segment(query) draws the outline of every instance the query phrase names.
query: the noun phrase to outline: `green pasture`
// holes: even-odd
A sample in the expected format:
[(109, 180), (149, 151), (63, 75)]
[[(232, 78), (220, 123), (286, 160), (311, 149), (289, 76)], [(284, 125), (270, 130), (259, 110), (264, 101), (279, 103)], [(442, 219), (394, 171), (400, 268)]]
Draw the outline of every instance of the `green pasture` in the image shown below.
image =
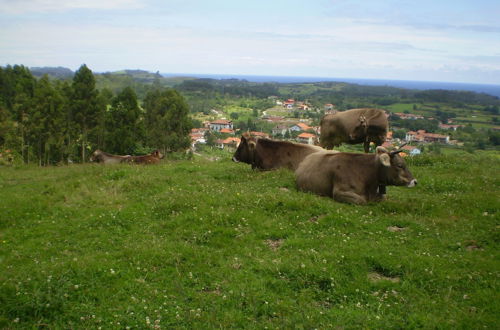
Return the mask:
[(251, 170), (249, 165), (230, 162), (230, 154), (220, 153), (218, 157), (201, 157), (188, 161), (163, 161), (159, 166), (104, 166), (87, 164), (58, 167), (0, 167), (0, 329), (122, 329), (167, 328), (204, 329), (208, 328), (391, 329), (495, 329), (500, 319), (499, 187), (500, 159), (484, 154), (463, 154), (408, 158), (409, 166), (419, 183), (415, 188), (389, 187), (386, 202), (364, 206), (347, 205), (296, 190), (292, 173), (286, 170), (260, 172)]

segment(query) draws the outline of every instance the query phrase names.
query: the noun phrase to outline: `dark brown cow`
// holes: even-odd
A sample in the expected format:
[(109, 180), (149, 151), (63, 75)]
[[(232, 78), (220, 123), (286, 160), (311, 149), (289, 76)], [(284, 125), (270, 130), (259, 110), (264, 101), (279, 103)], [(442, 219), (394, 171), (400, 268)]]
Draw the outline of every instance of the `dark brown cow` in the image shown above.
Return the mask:
[(93, 153), (90, 158), (91, 163), (92, 162), (96, 162), (106, 164), (117, 164), (121, 163), (128, 162), (132, 156), (128, 155), (123, 156), (110, 154), (105, 152), (98, 149), (93, 152)]
[(385, 141), (388, 129), (388, 122), (386, 114), (384, 110), (371, 108), (359, 108), (333, 114), (325, 115), (321, 121), (321, 129), (320, 142), (321, 146), (327, 149), (331, 149), (339, 145), (343, 142), (353, 144), (363, 143), (365, 153), (369, 152), (370, 142), (374, 142), (378, 147)]
[(252, 165), (252, 168), (256, 168), (262, 170), (269, 170), (283, 167), (288, 169), (295, 170), (304, 158), (314, 152), (325, 151), (321, 147), (284, 141), (278, 141), (265, 138), (261, 138), (253, 137), (246, 133), (242, 135), (240, 143), (232, 158), (236, 162), (243, 162)]
[(160, 159), (164, 159), (164, 155), (158, 150), (154, 150), (151, 154), (147, 155), (137, 156), (131, 156), (128, 160), (128, 162), (136, 164), (146, 164), (144, 165), (152, 164), (156, 164), (160, 162)]
[(352, 153), (334, 153), (327, 151), (315, 153), (306, 157), (295, 172), (297, 185), (300, 190), (312, 192), (319, 195), (332, 197), (335, 201), (359, 204), (384, 200), (385, 186), (389, 185), (414, 187), (417, 182), (407, 168), (403, 158), (398, 154), (401, 150), (389, 152), (384, 147), (377, 147), (375, 154)]

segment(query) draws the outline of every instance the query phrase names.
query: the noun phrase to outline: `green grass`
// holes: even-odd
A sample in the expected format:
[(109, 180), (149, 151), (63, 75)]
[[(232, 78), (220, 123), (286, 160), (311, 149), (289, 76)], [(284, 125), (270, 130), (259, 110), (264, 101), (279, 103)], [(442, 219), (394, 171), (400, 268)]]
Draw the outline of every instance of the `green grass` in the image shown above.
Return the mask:
[(411, 170), (420, 183), (416, 188), (388, 187), (388, 201), (366, 206), (347, 205), (295, 190), (293, 173), (285, 171), (253, 172), (248, 165), (229, 162), (229, 156), (215, 162), (199, 158), (190, 161), (164, 162), (156, 167), (83, 165), (43, 168), (34, 167), (0, 168), (0, 328), (146, 328), (158, 325), (164, 328), (370, 328), (383, 329), (442, 328), (446, 329), (495, 328), (499, 321), (499, 178), (500, 159), (488, 156), (461, 154), (409, 159)]

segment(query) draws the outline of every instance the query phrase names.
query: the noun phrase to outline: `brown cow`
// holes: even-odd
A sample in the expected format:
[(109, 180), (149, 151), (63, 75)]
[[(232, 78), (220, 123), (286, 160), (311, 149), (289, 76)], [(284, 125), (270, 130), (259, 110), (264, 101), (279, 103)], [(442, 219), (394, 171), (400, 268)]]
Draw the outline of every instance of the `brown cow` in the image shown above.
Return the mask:
[(160, 159), (164, 159), (164, 155), (158, 150), (154, 150), (151, 154), (147, 155), (137, 156), (131, 156), (128, 160), (129, 163), (138, 164), (146, 164), (144, 165), (152, 164), (156, 164), (160, 162)]
[(268, 170), (284, 167), (292, 170), (296, 169), (301, 161), (307, 156), (312, 153), (320, 151), (325, 151), (321, 147), (284, 141), (279, 141), (263, 138), (252, 137), (248, 133), (244, 133), (241, 138), (241, 141), (233, 156), (233, 161), (251, 164), (253, 169)]
[(333, 114), (325, 115), (321, 121), (321, 129), (320, 142), (321, 146), (327, 149), (331, 149), (339, 145), (343, 142), (353, 144), (364, 143), (364, 152), (369, 153), (370, 142), (374, 142), (378, 146), (384, 143), (388, 129), (388, 122), (386, 114), (384, 110), (371, 108), (359, 108)]
[(91, 163), (92, 162), (96, 162), (106, 164), (117, 164), (121, 163), (128, 162), (132, 156), (128, 155), (123, 156), (110, 154), (105, 152), (98, 149), (93, 152), (93, 153), (90, 158)]
[(331, 197), (337, 201), (358, 204), (364, 204), (383, 200), (385, 196), (385, 186), (389, 185), (414, 187), (417, 182), (407, 168), (404, 159), (398, 154), (401, 150), (388, 152), (385, 148), (378, 146), (375, 154), (351, 153), (333, 153), (329, 151), (314, 153), (306, 157), (295, 172), (297, 185), (300, 190), (312, 192), (319, 195)]

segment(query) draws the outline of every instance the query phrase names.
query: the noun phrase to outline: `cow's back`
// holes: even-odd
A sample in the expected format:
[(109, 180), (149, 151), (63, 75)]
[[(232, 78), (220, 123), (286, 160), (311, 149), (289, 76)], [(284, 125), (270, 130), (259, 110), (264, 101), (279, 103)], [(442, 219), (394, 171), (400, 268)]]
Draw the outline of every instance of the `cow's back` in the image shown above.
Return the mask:
[(324, 150), (324, 151), (313, 153), (307, 156), (299, 165), (295, 172), (297, 187), (301, 190), (306, 191), (325, 196), (332, 196), (332, 187), (333, 189), (332, 178), (333, 173), (331, 170), (332, 163), (335, 163), (335, 157), (339, 153), (335, 151), (328, 151)]
[(319, 195), (333, 197), (333, 187), (337, 184), (349, 185), (353, 190), (362, 191), (365, 187), (366, 177), (374, 177), (375, 166), (373, 166), (375, 158), (375, 154), (353, 153), (348, 153), (332, 151), (325, 151), (308, 155), (295, 171), (297, 187), (301, 190), (312, 192)]

